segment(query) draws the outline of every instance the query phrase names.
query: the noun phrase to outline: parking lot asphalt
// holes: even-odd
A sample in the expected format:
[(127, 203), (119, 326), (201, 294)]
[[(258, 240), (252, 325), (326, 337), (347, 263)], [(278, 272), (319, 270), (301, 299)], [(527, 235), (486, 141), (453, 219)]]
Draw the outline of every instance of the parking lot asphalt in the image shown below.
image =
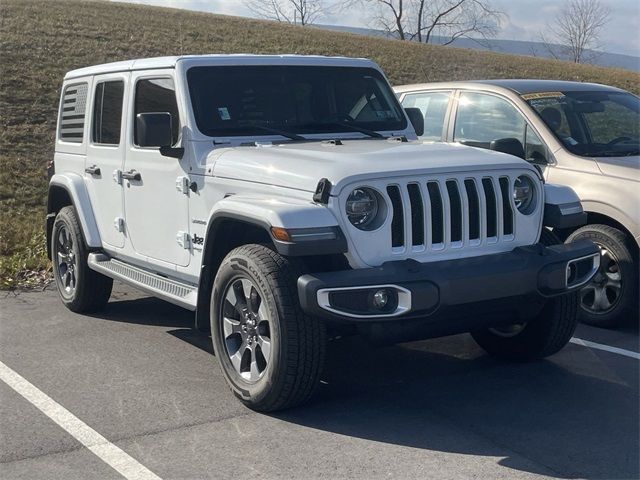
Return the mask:
[[(192, 313), (117, 285), (107, 310), (91, 317), (74, 314), (65, 309), (53, 291), (0, 294), (0, 362), (100, 435), (141, 467), (163, 479), (202, 478), (540, 478), (636, 478), (640, 477), (639, 359), (573, 343), (549, 359), (526, 364), (508, 364), (489, 358), (465, 335), (382, 348), (372, 348), (355, 337), (331, 341), (320, 391), (309, 405), (272, 415), (254, 413), (241, 405), (228, 390), (216, 364), (209, 338), (191, 330)], [(59, 479), (122, 478), (118, 472), (66, 430), (5, 382), (0, 380), (0, 478)], [(580, 325), (576, 338), (639, 353), (637, 324), (614, 332)]]

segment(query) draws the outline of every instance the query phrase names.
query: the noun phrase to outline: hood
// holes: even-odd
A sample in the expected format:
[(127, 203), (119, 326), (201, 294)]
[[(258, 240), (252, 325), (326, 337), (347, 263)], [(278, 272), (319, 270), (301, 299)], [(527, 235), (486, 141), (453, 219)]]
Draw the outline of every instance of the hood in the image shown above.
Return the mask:
[(293, 142), (289, 143), (231, 147), (216, 150), (210, 154), (207, 163), (213, 163), (212, 175), (314, 192), (320, 179), (326, 178), (333, 184), (332, 195), (337, 195), (345, 185), (354, 181), (377, 178), (413, 176), (446, 172), (503, 170), (509, 168), (536, 170), (527, 163), (516, 157), (492, 151), (452, 144), (437, 143), (405, 142), (386, 140), (342, 140), (342, 144), (324, 142)]
[(599, 157), (595, 159), (600, 169), (604, 175), (640, 182), (640, 156), (630, 156), (626, 157)]

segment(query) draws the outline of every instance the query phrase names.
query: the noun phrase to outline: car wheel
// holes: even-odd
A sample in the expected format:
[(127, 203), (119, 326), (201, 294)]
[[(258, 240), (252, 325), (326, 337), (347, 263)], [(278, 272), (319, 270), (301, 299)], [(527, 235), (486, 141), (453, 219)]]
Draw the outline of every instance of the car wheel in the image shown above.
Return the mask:
[(90, 269), (87, 264), (88, 250), (85, 244), (75, 210), (72, 206), (66, 206), (59, 211), (54, 222), (51, 239), (51, 246), (54, 280), (61, 299), (70, 310), (79, 313), (87, 313), (96, 311), (104, 307), (108, 301), (112, 290), (112, 279)]
[(214, 351), (221, 369), (233, 393), (247, 406), (258, 411), (276, 411), (302, 404), (310, 398), (317, 387), (324, 360), (326, 344), (325, 325), (319, 320), (305, 315), (300, 308), (297, 293), (295, 269), (287, 259), (265, 246), (252, 244), (239, 247), (230, 252), (220, 266), (213, 285), (210, 317)]
[(584, 226), (575, 231), (567, 238), (567, 242), (583, 239), (590, 239), (599, 246), (601, 253), (601, 261), (599, 269), (590, 283), (580, 291), (580, 321), (595, 326), (608, 328), (616, 326), (622, 323), (633, 315), (638, 316), (638, 267), (634, 262), (630, 247), (625, 234), (618, 229), (605, 225), (596, 224)]

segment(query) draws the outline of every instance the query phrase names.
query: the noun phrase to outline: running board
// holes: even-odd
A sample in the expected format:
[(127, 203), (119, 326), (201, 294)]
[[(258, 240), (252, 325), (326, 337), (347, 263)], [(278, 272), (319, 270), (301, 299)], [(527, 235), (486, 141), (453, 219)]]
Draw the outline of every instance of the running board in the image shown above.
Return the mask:
[(192, 311), (196, 310), (198, 291), (197, 286), (182, 283), (131, 265), (119, 260), (111, 258), (104, 254), (98, 253), (90, 253), (88, 257), (88, 265), (91, 269), (111, 278), (121, 281), (147, 293)]

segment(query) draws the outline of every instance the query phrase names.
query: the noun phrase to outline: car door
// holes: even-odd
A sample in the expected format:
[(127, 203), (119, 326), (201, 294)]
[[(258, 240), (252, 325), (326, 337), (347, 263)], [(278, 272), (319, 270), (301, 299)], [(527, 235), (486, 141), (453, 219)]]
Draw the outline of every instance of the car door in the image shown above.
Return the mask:
[(156, 263), (165, 267), (176, 266), (188, 266), (190, 258), (190, 243), (188, 237), (188, 197), (184, 191), (176, 186), (187, 175), (183, 167), (186, 163), (173, 157), (163, 156), (157, 147), (139, 147), (135, 116), (144, 113), (170, 113), (172, 121), (172, 141), (174, 146), (180, 142), (180, 115), (177, 103), (172, 70), (155, 70), (152, 75), (148, 72), (133, 72), (131, 80), (130, 120), (131, 124), (128, 130), (129, 138), (123, 175), (126, 230), (132, 248), (137, 257), (144, 257), (145, 262)]
[(402, 108), (418, 108), (422, 112), (424, 119), (424, 133), (419, 138), (426, 141), (444, 141), (445, 137), (445, 126), (447, 122), (452, 91), (425, 91), (421, 92), (411, 92), (404, 95), (401, 100)]
[(112, 247), (121, 248), (124, 244), (124, 235), (122, 227), (123, 211), (123, 194), (117, 171), (121, 171), (125, 156), (125, 144), (123, 132), (126, 131), (126, 115), (123, 115), (123, 109), (127, 98), (129, 73), (108, 74), (94, 77), (92, 101), (90, 135), (85, 163), (85, 181), (104, 248)]
[(547, 148), (535, 130), (528, 122), (520, 110), (516, 108), (510, 100), (499, 95), (485, 92), (467, 91), (460, 91), (456, 97), (454, 110), (449, 128), (450, 132), (447, 140), (475, 147), (490, 149), (492, 141), (504, 139), (515, 139), (519, 141), (524, 151), (524, 158), (533, 163), (544, 164), (550, 158)]

